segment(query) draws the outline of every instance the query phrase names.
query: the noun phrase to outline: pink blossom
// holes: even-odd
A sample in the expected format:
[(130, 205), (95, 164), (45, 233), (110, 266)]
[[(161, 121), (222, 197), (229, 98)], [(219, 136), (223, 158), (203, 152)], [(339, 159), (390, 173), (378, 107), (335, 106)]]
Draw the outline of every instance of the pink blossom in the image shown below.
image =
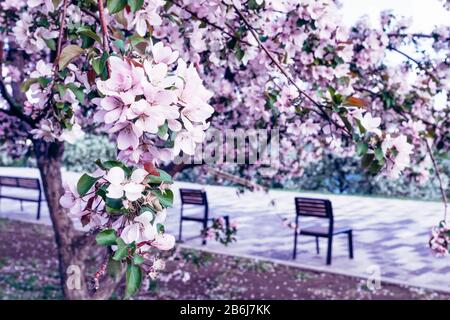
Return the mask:
[(171, 250), (175, 245), (175, 236), (171, 235), (165, 233), (163, 234), (159, 234), (154, 238), (156, 239), (152, 242), (152, 246), (160, 250), (167, 251), (167, 250)]

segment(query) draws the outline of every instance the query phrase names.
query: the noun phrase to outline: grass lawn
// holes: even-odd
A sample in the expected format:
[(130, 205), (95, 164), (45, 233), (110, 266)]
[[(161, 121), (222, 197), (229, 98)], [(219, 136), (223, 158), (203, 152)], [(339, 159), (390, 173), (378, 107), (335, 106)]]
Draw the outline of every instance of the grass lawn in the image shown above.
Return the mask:
[[(315, 271), (244, 258), (216, 254), (184, 248), (180, 248), (167, 262), (167, 267), (157, 280), (145, 283), (136, 299), (450, 299), (450, 294), (415, 288), (383, 283), (381, 289), (373, 293), (366, 286), (364, 279)], [(57, 264), (57, 256), (51, 227), (42, 225), (5, 219), (0, 219), (0, 299), (62, 299)], [(93, 257), (90, 273), (94, 274), (98, 265)], [(117, 292), (113, 298), (120, 298), (123, 292)]]

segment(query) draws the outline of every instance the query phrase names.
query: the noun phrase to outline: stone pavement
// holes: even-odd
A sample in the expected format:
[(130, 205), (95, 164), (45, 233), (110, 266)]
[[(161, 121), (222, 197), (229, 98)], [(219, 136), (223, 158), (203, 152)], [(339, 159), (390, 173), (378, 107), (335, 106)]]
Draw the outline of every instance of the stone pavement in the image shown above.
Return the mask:
[[(380, 267), (382, 277), (397, 280), (412, 285), (436, 288), (450, 292), (450, 257), (438, 258), (433, 256), (428, 249), (429, 231), (441, 218), (442, 208), (440, 202), (433, 202), (353, 196), (330, 195), (273, 190), (268, 193), (260, 192), (247, 192), (238, 196), (234, 188), (217, 186), (203, 186), (191, 183), (177, 182), (175, 188), (183, 187), (202, 188), (206, 190), (212, 213), (217, 216), (227, 214), (238, 223), (238, 242), (225, 247), (210, 240), (205, 248), (230, 254), (249, 255), (289, 262), (308, 267), (367, 277), (370, 266), (376, 265)], [(300, 237), (297, 259), (292, 262), (293, 232), (282, 224), (280, 215), (294, 221), (294, 196), (304, 196), (330, 199), (333, 205), (336, 226), (344, 225), (351, 226), (354, 230), (355, 260), (348, 259), (347, 240), (345, 235), (336, 236), (333, 246), (333, 262), (331, 266), (325, 266), (326, 240), (322, 238), (320, 255), (315, 253), (314, 237)], [(20, 212), (20, 206), (18, 201), (2, 199), (0, 216), (35, 222), (35, 203), (24, 203), (24, 212)], [(201, 247), (201, 241), (199, 237), (200, 224), (184, 221), (183, 233), (187, 245)], [(166, 230), (177, 236), (179, 223), (179, 202), (178, 191), (174, 189), (176, 197), (174, 207), (169, 210)], [(39, 176), (38, 170), (25, 168), (0, 168), (0, 175)], [(50, 224), (47, 208), (44, 204), (40, 223)], [(62, 172), (65, 180), (77, 180), (78, 173)], [(275, 206), (269, 203), (275, 199)]]

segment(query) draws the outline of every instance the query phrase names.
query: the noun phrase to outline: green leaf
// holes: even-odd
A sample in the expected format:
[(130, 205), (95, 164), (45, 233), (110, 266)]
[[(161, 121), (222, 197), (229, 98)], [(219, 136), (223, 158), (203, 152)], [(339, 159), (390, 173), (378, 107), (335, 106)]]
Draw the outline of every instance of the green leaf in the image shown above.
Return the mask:
[(95, 178), (90, 176), (86, 174), (83, 174), (80, 178), (77, 184), (77, 191), (80, 196), (84, 196), (92, 187), (99, 178)]
[(166, 172), (162, 170), (158, 169), (157, 170), (160, 174), (159, 176), (149, 175), (148, 178), (149, 183), (154, 184), (159, 184), (163, 182), (168, 183), (173, 183), (172, 177)]
[(81, 48), (85, 49), (89, 48), (95, 44), (95, 40), (89, 37), (84, 35), (80, 35), (80, 37), (82, 41)]
[(106, 198), (105, 202), (107, 206), (113, 209), (114, 209), (118, 210), (122, 208), (123, 204), (122, 200), (120, 199), (115, 199), (106, 197)]
[(138, 35), (134, 35), (128, 38), (128, 39), (130, 42), (133, 47), (134, 45), (134, 47), (143, 42), (144, 42), (148, 41), (144, 38)]
[(124, 170), (125, 174), (128, 176), (132, 175), (131, 174), (131, 169), (120, 161), (114, 160), (110, 160), (102, 163), (103, 167), (105, 170), (109, 170), (114, 167), (119, 167)]
[(237, 46), (235, 50), (235, 52), (236, 58), (240, 61), (242, 60), (245, 54), (245, 53), (240, 46)]
[(384, 164), (384, 154), (382, 148), (379, 147), (374, 150), (375, 157), (379, 162), (383, 162)]
[(172, 207), (173, 203), (173, 193), (172, 191), (168, 189), (164, 190), (164, 194), (160, 189), (152, 191), (156, 197), (157, 197), (162, 207)]
[(133, 262), (135, 265), (139, 265), (143, 263), (144, 262), (144, 258), (140, 255), (136, 254), (133, 257)]
[(144, 2), (144, 0), (128, 0), (128, 5), (129, 5), (131, 10), (133, 13), (141, 9)]
[(111, 15), (119, 12), (124, 9), (124, 8), (127, 4), (127, 1), (125, 0), (108, 0), (107, 3), (107, 7)]
[(37, 79), (39, 83), (43, 88), (47, 87), (50, 82), (51, 82), (51, 78), (44, 77), (40, 77)]
[(116, 245), (116, 241), (117, 237), (114, 230), (112, 229), (106, 229), (108, 230), (104, 230), (96, 235), (96, 240), (97, 244), (102, 245), (108, 246), (112, 245)]
[(297, 27), (301, 27), (309, 23), (309, 20), (304, 20), (306, 19), (299, 18), (296, 22)]
[(370, 169), (368, 169), (371, 174), (376, 174), (380, 171), (383, 166), (380, 162), (376, 161), (373, 161), (369, 168)]
[(165, 232), (165, 228), (163, 224), (157, 223), (156, 227), (157, 229), (157, 233), (159, 234), (163, 234)]
[(56, 49), (56, 44), (54, 39), (44, 39), (44, 40), (46, 44), (49, 48), (50, 50), (55, 51)]
[(118, 247), (114, 254), (113, 259), (117, 261), (119, 261), (126, 258), (127, 257), (129, 252), (129, 248), (127, 244), (119, 237), (117, 239), (116, 237), (116, 242), (118, 246)]
[(106, 66), (106, 62), (109, 57), (109, 56), (107, 52), (104, 52), (100, 58), (98, 58), (92, 59), (91, 64), (94, 70), (97, 74), (97, 75), (102, 76), (103, 79), (107, 77)]
[(122, 262), (120, 261), (113, 260), (111, 257), (108, 262), (107, 269), (107, 273), (112, 277), (116, 279), (120, 276), (122, 268)]
[(362, 141), (361, 141), (357, 144), (356, 151), (358, 156), (361, 156), (365, 155), (368, 149), (368, 144), (366, 142)]
[(76, 32), (77, 34), (86, 36), (100, 43), (102, 42), (100, 36), (93, 31), (90, 27), (86, 26), (82, 26), (78, 28)]
[(84, 99), (85, 95), (83, 89), (84, 88), (78, 87), (73, 83), (70, 83), (65, 86), (72, 91), (76, 97), (79, 102), (82, 103), (84, 102)]
[(125, 52), (125, 43), (122, 39), (118, 39), (113, 42), (115, 44), (122, 54), (126, 53)]
[(58, 60), (58, 66), (60, 70), (64, 69), (70, 62), (79, 56), (84, 53), (84, 49), (76, 45), (70, 45), (67, 46), (62, 49), (61, 54)]
[(372, 162), (374, 158), (374, 154), (370, 153), (370, 154), (367, 153), (362, 157), (361, 162), (363, 168), (368, 168)]
[(22, 92), (27, 92), (32, 84), (38, 82), (38, 78), (29, 78), (21, 84), (20, 88)]
[(158, 130), (157, 135), (162, 138), (167, 134), (168, 130), (168, 125), (166, 121), (163, 125), (158, 128)]
[(264, 2), (259, 5), (258, 4), (256, 0), (249, 0), (247, 4), (248, 5), (248, 9), (251, 10), (256, 10), (263, 7), (264, 6)]
[(227, 47), (230, 49), (234, 49), (237, 44), (237, 42), (236, 37), (235, 39), (234, 37), (230, 39), (227, 43)]
[(131, 263), (127, 265), (126, 278), (126, 284), (125, 299), (128, 299), (138, 291), (141, 285), (142, 276), (142, 272), (140, 267), (132, 264)]

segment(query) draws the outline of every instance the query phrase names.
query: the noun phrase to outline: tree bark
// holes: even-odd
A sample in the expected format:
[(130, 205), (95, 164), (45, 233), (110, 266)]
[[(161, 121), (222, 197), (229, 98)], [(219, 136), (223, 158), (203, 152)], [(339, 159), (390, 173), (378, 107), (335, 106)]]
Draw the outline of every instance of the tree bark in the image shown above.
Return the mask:
[[(116, 289), (121, 282), (122, 277), (118, 277), (114, 279), (108, 276), (102, 277), (99, 291), (94, 292), (89, 288), (88, 281), (93, 275), (87, 273), (87, 266), (86, 261), (88, 260), (97, 262), (95, 258), (105, 257), (107, 252), (105, 248), (97, 246), (93, 235), (77, 232), (66, 210), (59, 205), (59, 200), (64, 191), (62, 183), (61, 169), (62, 157), (64, 149), (64, 144), (60, 142), (55, 142), (49, 143), (38, 139), (34, 143), (34, 147), (37, 163), (41, 176), (43, 187), (49, 210), (50, 217), (52, 222), (58, 254), (61, 285), (64, 297), (71, 300), (90, 299), (108, 299)], [(72, 277), (78, 277), (76, 280)]]
[(171, 162), (166, 165), (162, 165), (160, 168), (166, 172), (173, 177), (178, 173), (179, 173), (187, 169), (192, 168), (196, 166), (198, 166), (201, 164), (186, 164), (184, 163), (176, 164), (172, 162)]
[[(34, 141), (34, 145), (37, 163), (39, 169), (50, 216), (53, 226), (59, 262), (59, 270), (63, 294), (66, 299), (84, 299), (88, 298), (88, 287), (84, 277), (86, 268), (83, 259), (79, 251), (73, 245), (77, 236), (76, 231), (72, 222), (66, 211), (59, 205), (59, 199), (62, 195), (64, 191), (62, 183), (61, 170), (61, 161), (64, 149), (63, 143), (59, 142), (48, 143), (42, 140)], [(69, 274), (70, 270), (79, 270), (79, 280), (73, 282), (75, 285), (70, 285), (68, 281), (71, 274)], [(74, 272), (72, 276), (76, 276)]]

